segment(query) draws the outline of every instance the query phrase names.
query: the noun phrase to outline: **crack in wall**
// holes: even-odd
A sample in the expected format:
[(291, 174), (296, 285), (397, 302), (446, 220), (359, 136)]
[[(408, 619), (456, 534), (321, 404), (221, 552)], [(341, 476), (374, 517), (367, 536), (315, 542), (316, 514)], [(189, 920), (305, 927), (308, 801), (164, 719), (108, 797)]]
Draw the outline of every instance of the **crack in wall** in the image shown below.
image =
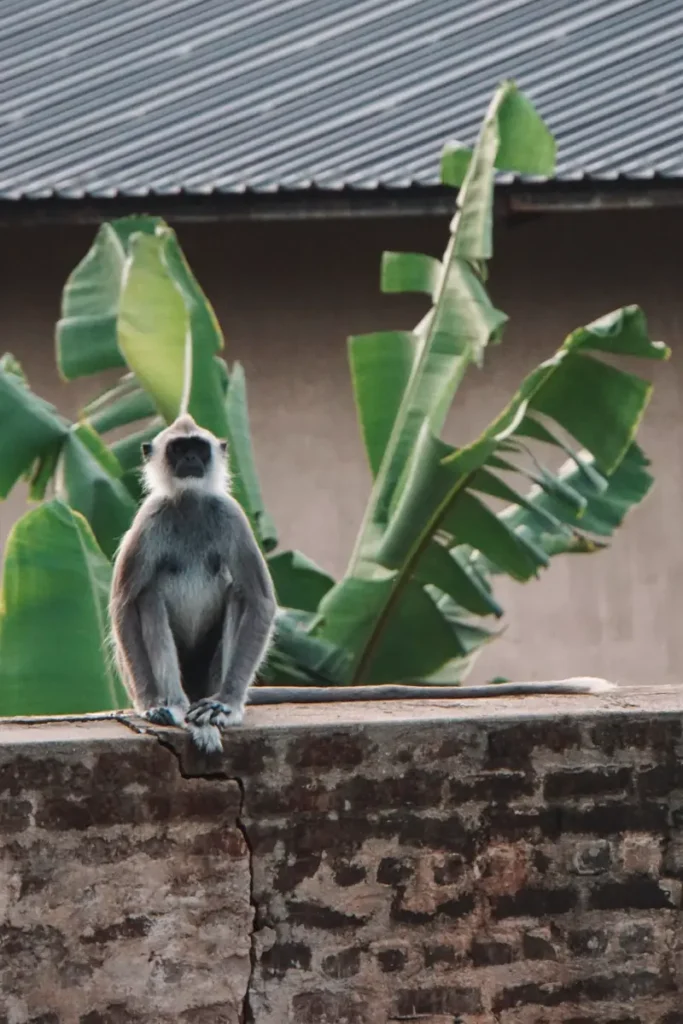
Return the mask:
[(249, 953), (250, 968), (239, 1017), (239, 1024), (256, 1024), (250, 1000), (252, 986), (256, 965), (255, 937), (258, 908), (254, 894), (253, 847), (244, 820), (244, 810), (246, 795), (244, 783), (242, 779), (217, 770), (187, 772), (182, 753), (171, 739), (155, 728), (144, 725), (139, 725), (123, 716), (117, 716), (117, 720), (140, 735), (151, 734), (163, 748), (171, 752), (176, 760), (181, 777), (188, 780), (197, 779), (234, 782), (237, 786), (240, 794), (239, 806), (235, 819), (235, 826), (243, 838), (248, 854), (249, 890), (249, 900), (252, 911), (251, 925), (249, 931), (250, 946)]
[(244, 784), (241, 778), (236, 777), (233, 781), (238, 785), (240, 793), (240, 804), (236, 821), (236, 826), (241, 833), (248, 851), (249, 859), (249, 875), (250, 887), (249, 898), (252, 911), (252, 917), (250, 933), (250, 970), (243, 1001), (240, 1024), (254, 1024), (255, 1020), (251, 1002), (251, 991), (256, 968), (256, 953), (255, 942), (258, 908), (254, 893), (254, 854), (249, 834), (243, 819), (246, 796)]

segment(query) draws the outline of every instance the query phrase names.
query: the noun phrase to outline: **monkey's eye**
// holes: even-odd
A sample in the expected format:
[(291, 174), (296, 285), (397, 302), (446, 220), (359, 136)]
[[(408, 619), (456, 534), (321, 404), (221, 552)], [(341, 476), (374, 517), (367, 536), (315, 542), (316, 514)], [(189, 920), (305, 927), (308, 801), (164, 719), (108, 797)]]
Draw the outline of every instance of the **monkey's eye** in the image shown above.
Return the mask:
[(141, 450), (143, 458), (147, 459), (151, 456), (152, 452), (152, 446), (151, 442), (143, 442), (141, 445)]
[(223, 440), (219, 442), (219, 444), (220, 450), (222, 454), (225, 454), (227, 450), (227, 441)]

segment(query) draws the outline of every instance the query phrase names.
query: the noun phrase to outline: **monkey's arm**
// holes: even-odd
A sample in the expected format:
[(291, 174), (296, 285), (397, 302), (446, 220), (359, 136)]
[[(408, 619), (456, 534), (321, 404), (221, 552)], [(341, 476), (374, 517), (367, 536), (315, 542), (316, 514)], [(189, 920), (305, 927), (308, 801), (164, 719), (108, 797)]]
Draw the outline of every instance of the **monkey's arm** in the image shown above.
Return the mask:
[(268, 569), (255, 540), (245, 515), (236, 503), (231, 502), (228, 508), (228, 521), (225, 532), (226, 542), (225, 558), (230, 571), (231, 583), (226, 595), (221, 645), (213, 671), (217, 687), (213, 696), (192, 704), (187, 721), (198, 726), (215, 725), (222, 726), (239, 724), (242, 718), (247, 691), (265, 654), (270, 638), (277, 608), (273, 587)]
[(406, 700), (414, 698), (443, 699), (484, 698), (514, 695), (543, 694), (598, 694), (616, 689), (616, 685), (605, 680), (589, 677), (575, 677), (544, 682), (512, 682), (471, 686), (417, 685), (382, 685), (323, 687), (256, 686), (249, 691), (246, 703), (250, 705), (266, 705), (288, 703), (315, 703), (386, 700)]
[(115, 656), (124, 682), (138, 710), (147, 710), (162, 704), (178, 704), (183, 708), (189, 704), (182, 691), (178, 661), (165, 607), (153, 588), (154, 566), (146, 556), (140, 527), (133, 527), (124, 539), (116, 561), (110, 601), (110, 615)]
[(228, 599), (232, 604), (226, 611), (226, 633), (224, 647), (225, 660), (218, 699), (232, 705), (243, 707), (246, 693), (264, 656), (271, 634), (277, 607), (270, 574), (245, 517), (238, 512), (231, 523), (228, 558), (233, 584), (234, 596)]

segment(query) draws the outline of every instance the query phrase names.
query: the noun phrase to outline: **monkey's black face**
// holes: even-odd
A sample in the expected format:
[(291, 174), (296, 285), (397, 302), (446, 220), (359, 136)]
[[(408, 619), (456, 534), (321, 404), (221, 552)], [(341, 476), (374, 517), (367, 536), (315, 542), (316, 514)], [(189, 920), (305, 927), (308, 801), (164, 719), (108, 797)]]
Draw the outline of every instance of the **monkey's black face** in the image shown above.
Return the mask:
[(174, 476), (181, 479), (190, 477), (199, 478), (203, 477), (210, 465), (212, 454), (210, 442), (203, 438), (195, 436), (177, 437), (168, 442), (166, 449), (166, 458)]

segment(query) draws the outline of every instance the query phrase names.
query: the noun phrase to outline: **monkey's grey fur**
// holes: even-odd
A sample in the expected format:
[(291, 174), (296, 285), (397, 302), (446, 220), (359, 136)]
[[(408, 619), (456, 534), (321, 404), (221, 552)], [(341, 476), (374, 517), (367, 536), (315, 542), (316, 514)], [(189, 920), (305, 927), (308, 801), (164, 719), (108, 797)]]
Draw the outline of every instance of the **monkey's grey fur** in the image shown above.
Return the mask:
[(475, 698), (507, 695), (599, 693), (616, 688), (605, 680), (583, 677), (545, 682), (513, 682), (484, 686), (392, 685), (336, 687), (255, 687), (247, 692), (268, 649), (277, 610), (271, 578), (244, 512), (230, 495), (225, 444), (184, 414), (143, 448), (148, 495), (120, 546), (115, 563), (110, 603), (112, 638), (117, 666), (137, 710), (155, 724), (185, 726), (199, 748), (211, 753), (221, 749), (220, 729), (241, 723), (245, 705), (426, 698)]
[(113, 647), (118, 669), (137, 710), (154, 723), (186, 726), (199, 747), (209, 752), (221, 749), (220, 728), (241, 723), (247, 691), (266, 652), (277, 608), (271, 578), (244, 512), (228, 492), (226, 445), (185, 414), (143, 447), (145, 480), (148, 494), (120, 546), (115, 563), (110, 602)]

